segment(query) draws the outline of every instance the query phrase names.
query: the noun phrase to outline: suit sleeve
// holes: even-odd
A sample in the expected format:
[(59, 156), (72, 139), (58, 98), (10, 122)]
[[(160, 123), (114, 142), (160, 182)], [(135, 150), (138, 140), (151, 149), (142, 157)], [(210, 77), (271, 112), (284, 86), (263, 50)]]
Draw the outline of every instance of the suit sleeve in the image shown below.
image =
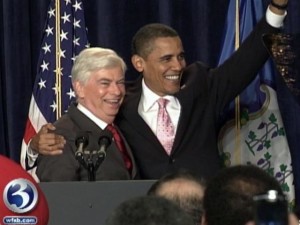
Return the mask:
[(267, 33), (278, 33), (279, 29), (271, 27), (266, 21), (264, 17), (256, 26), (250, 34), (245, 40), (237, 51), (219, 67), (214, 69), (211, 69), (208, 74), (209, 74), (208, 81), (210, 90), (215, 97), (215, 101), (217, 105), (217, 108), (219, 111), (223, 109), (225, 105), (231, 101), (250, 84), (269, 57), (268, 52), (264, 45), (262, 40), (262, 36)]

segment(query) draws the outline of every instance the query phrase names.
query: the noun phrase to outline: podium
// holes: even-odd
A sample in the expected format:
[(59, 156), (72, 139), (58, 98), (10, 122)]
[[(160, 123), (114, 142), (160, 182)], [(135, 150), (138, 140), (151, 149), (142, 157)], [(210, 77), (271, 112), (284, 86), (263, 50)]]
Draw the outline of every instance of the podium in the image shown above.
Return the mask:
[(79, 182), (42, 182), (39, 184), (47, 199), (50, 213), (49, 225), (87, 225), (85, 224), (94, 225), (104, 225), (106, 218), (112, 211), (115, 208), (122, 202), (130, 198), (147, 194), (149, 187), (156, 181), (152, 180), (139, 180), (133, 181), (105, 181), (87, 182), (83, 181)]

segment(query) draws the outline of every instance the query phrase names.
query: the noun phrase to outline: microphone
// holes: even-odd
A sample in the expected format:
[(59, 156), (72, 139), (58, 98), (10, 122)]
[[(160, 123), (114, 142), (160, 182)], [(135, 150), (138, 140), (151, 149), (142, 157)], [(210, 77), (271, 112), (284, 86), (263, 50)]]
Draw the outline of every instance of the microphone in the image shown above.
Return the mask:
[(112, 133), (106, 130), (104, 130), (100, 136), (98, 141), (99, 147), (99, 148), (98, 152), (97, 152), (100, 157), (106, 157), (106, 149), (110, 146), (112, 138)]
[(82, 159), (83, 157), (83, 152), (84, 148), (88, 145), (88, 136), (87, 132), (80, 132), (77, 136), (75, 140), (75, 144), (77, 148), (77, 151), (76, 149), (75, 155), (76, 159)]

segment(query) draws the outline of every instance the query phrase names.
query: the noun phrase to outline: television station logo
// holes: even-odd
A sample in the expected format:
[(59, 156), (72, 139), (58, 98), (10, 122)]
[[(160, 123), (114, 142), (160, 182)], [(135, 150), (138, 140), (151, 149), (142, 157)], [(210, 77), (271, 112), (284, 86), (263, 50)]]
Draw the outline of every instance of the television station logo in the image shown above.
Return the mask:
[[(22, 216), (22, 214), (32, 211), (35, 207), (38, 201), (38, 193), (37, 189), (33, 183), (26, 179), (20, 178), (11, 181), (6, 185), (3, 194), (3, 201), (5, 205), (10, 211), (14, 213), (14, 215), (8, 215), (3, 218), (3, 224), (37, 224), (37, 218), (34, 216)], [(19, 213), (20, 215), (15, 216)]]

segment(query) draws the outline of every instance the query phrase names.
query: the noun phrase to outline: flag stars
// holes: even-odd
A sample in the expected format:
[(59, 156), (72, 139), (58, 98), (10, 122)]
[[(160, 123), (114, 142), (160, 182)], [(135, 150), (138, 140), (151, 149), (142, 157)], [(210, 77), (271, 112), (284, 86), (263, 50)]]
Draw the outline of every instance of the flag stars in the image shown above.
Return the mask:
[(64, 12), (64, 15), (60, 18), (62, 19), (64, 24), (67, 22), (70, 22), (70, 14), (66, 14), (66, 12)]
[(81, 28), (80, 24), (81, 20), (76, 20), (76, 18), (74, 18), (73, 25), (74, 28), (79, 27), (77, 28)]
[(52, 89), (54, 92), (56, 96), (58, 94), (58, 90), (59, 90), (56, 84)]
[(62, 29), (60, 36), (62, 42), (64, 39), (67, 40), (68, 40), (67, 36), (68, 32), (64, 32)]
[(42, 80), (40, 77), (40, 80), (38, 84), (41, 91), (42, 88), (46, 88), (46, 84), (45, 86), (46, 80)]
[(51, 50), (50, 49), (51, 45), (48, 45), (45, 41), (45, 45), (41, 48), (44, 50), (44, 54), (48, 53), (47, 52), (51, 53)]
[(75, 93), (72, 89), (71, 87), (69, 91), (70, 92), (65, 93), (69, 96), (69, 99), (75, 98)]
[(61, 68), (57, 68), (54, 70), (52, 71), (56, 74), (60, 74), (59, 75), (63, 76), (63, 72), (62, 74), (63, 69), (62, 66)]
[(76, 2), (73, 6), (75, 10), (76, 13), (77, 11), (78, 10), (82, 10), (81, 6), (82, 2), (78, 3), (78, 1), (76, 1)]
[(65, 58), (66, 58), (65, 54), (66, 50), (61, 50), (60, 48), (59, 56)]
[(71, 0), (65, 0), (66, 6), (69, 4), (71, 4)]
[(78, 38), (74, 37), (73, 41), (73, 45), (76, 46), (80, 46), (79, 42), (80, 38)]
[(47, 38), (50, 34), (53, 35), (53, 27), (51, 27), (48, 25), (46, 30), (45, 31), (47, 34)]
[(50, 104), (50, 108), (51, 107), (53, 112), (55, 112), (57, 108), (57, 105), (54, 100), (51, 106)]
[(55, 17), (55, 9), (50, 8), (48, 12), (49, 18), (53, 17), (51, 16)]
[(43, 72), (46, 70), (50, 70), (48, 69), (49, 63), (46, 63), (44, 59), (43, 62), (40, 66), (41, 67)]
[(71, 59), (73, 64), (75, 62), (76, 56), (73, 52), (73, 57)]

